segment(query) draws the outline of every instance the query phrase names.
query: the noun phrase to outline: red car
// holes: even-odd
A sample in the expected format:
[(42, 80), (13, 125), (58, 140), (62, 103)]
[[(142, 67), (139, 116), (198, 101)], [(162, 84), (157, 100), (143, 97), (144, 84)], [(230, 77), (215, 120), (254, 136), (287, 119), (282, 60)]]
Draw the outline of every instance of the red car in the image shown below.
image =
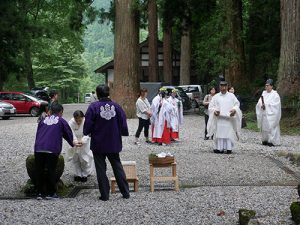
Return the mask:
[(49, 103), (45, 101), (25, 93), (21, 92), (0, 92), (0, 100), (4, 102), (7, 102), (11, 104), (16, 108), (17, 114), (29, 114), (32, 116), (36, 116), (38, 115), (41, 104), (47, 104)]

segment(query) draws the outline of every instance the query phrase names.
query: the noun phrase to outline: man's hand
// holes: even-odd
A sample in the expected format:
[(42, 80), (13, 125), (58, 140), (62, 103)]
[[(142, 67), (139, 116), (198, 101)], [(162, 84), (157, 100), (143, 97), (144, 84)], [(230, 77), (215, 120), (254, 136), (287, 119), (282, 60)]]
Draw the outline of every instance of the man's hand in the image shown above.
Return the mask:
[(264, 104), (260, 107), (264, 110), (265, 110), (265, 106)]
[(220, 114), (220, 111), (217, 111), (217, 110), (213, 113), (217, 116), (221, 115)]
[(233, 110), (230, 110), (230, 117), (232, 117), (236, 114), (236, 110), (235, 109), (231, 109)]

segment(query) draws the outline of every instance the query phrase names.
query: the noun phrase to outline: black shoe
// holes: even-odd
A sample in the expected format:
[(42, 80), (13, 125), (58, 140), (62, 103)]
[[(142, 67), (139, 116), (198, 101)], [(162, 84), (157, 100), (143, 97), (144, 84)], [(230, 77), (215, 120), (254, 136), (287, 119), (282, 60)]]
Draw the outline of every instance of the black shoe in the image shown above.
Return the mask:
[(87, 177), (81, 177), (81, 182), (87, 182)]
[(75, 176), (74, 179), (75, 182), (80, 182), (81, 181), (81, 177), (77, 176)]
[(213, 151), (213, 152), (219, 154), (217, 153), (221, 153), (221, 151), (216, 149), (214, 150)]
[(226, 152), (223, 150), (218, 153), (223, 154)]
[(267, 141), (263, 141), (262, 144), (263, 145), (268, 145), (268, 142)]
[(226, 154), (232, 154), (232, 150), (228, 150), (227, 149)]
[(204, 140), (209, 140), (209, 137), (205, 137)]
[(101, 196), (100, 195), (99, 200), (104, 201), (108, 201), (110, 199), (108, 198), (104, 198)]
[(270, 147), (274, 147), (274, 144), (270, 143), (266, 144)]
[(124, 199), (129, 199), (130, 197), (130, 195), (128, 194), (124, 195), (123, 196)]

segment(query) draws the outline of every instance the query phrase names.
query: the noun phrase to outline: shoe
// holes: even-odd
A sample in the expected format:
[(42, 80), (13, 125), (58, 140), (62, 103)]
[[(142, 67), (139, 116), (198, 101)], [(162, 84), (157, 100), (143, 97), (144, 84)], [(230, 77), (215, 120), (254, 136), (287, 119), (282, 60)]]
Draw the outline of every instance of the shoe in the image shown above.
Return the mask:
[(149, 140), (144, 141), (149, 144), (151, 144), (153, 143)]
[(87, 177), (81, 177), (81, 182), (87, 182)]
[(220, 154), (220, 150), (215, 149), (214, 151), (213, 149), (213, 152), (218, 154), (219, 152)]
[(75, 176), (74, 179), (75, 182), (80, 182), (81, 181), (81, 177), (79, 176)]
[(270, 147), (274, 147), (274, 144), (270, 143), (266, 144)]
[(55, 193), (52, 195), (50, 195), (46, 196), (46, 200), (55, 200), (59, 199), (59, 196)]
[(226, 154), (232, 154), (232, 150), (228, 150), (227, 149)]
[(125, 199), (129, 199), (130, 197), (129, 193), (128, 195), (123, 195), (124, 200)]
[(134, 144), (139, 146), (140, 144), (140, 142), (136, 141), (135, 140)]
[(204, 140), (209, 140), (209, 137), (205, 137)]
[(104, 201), (108, 201), (110, 199), (108, 198), (104, 198), (101, 196), (100, 195), (99, 200)]
[(262, 144), (263, 145), (268, 145), (268, 142), (267, 141), (263, 141)]
[(218, 153), (223, 154), (226, 152), (223, 150)]
[(36, 199), (38, 200), (42, 200), (43, 199), (42, 194), (38, 193), (40, 194), (38, 194)]
[(162, 146), (166, 146), (168, 144), (162, 143)]

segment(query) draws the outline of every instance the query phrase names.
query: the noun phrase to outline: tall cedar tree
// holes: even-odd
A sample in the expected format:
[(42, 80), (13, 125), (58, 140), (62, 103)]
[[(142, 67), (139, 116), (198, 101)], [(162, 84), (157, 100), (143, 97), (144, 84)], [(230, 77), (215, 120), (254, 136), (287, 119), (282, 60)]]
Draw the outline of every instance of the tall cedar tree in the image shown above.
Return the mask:
[(112, 99), (119, 103), (123, 108), (128, 118), (134, 118), (136, 113), (135, 103), (139, 88), (139, 62), (140, 58), (139, 49), (139, 15), (136, 8), (136, 0), (115, 0), (115, 35), (114, 66), (114, 79), (112, 91)]

